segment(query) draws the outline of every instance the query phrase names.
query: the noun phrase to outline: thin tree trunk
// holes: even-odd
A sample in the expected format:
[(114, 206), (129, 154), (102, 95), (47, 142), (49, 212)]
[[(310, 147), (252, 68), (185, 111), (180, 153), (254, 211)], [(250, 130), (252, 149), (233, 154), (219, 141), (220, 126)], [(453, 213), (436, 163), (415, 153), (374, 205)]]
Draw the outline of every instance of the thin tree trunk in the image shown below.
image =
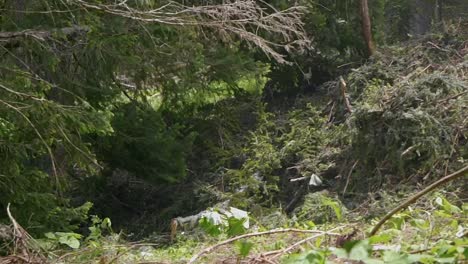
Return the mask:
[(426, 34), (430, 31), (432, 27), (432, 23), (436, 18), (436, 9), (437, 11), (436, 1), (420, 0), (410, 0), (411, 6), (411, 17), (409, 22), (410, 28), (410, 34), (414, 36), (420, 36)]
[(375, 47), (372, 39), (371, 24), (370, 18), (369, 16), (368, 1), (366, 0), (361, 0), (360, 3), (360, 8), (362, 27), (362, 31), (365, 43), (366, 43), (368, 55), (371, 56), (375, 53)]
[(442, 14), (443, 8), (443, 1), (441, 0), (437, 0), (435, 1), (434, 14), (434, 19), (436, 23), (438, 29), (444, 32), (446, 31), (445, 26), (443, 19), (443, 12)]
[(14, 21), (14, 23), (18, 24), (24, 19), (25, 15), (24, 11), (26, 11), (26, 0), (11, 0), (9, 3), (10, 9), (15, 13), (13, 17)]

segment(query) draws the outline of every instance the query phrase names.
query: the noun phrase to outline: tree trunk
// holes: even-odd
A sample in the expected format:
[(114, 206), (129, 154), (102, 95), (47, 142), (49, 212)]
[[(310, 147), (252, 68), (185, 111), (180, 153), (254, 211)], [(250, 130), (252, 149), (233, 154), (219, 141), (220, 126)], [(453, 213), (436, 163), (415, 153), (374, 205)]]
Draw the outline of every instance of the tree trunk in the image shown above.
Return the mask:
[(12, 0), (8, 2), (7, 6), (9, 6), (10, 10), (14, 10), (11, 12), (14, 12), (14, 15), (12, 16), (14, 23), (19, 24), (20, 24), (23, 19), (24, 19), (25, 15), (24, 11), (26, 11), (26, 0)]
[(428, 33), (431, 29), (432, 22), (435, 17), (435, 10), (437, 10), (436, 1), (420, 0), (411, 0), (411, 8), (410, 29), (410, 34), (414, 36), (420, 36)]
[(367, 48), (368, 56), (372, 56), (375, 52), (375, 47), (372, 38), (371, 23), (369, 15), (368, 2), (367, 0), (361, 0), (360, 3), (360, 8), (362, 27), (362, 31), (365, 43), (366, 43)]

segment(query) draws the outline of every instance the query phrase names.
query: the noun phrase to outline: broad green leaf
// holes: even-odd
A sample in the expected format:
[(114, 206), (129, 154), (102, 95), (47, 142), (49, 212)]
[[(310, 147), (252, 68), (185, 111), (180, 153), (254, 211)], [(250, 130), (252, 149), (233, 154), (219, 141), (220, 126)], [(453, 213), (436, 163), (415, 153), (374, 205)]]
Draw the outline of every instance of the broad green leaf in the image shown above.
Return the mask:
[(349, 258), (353, 260), (364, 260), (368, 258), (369, 258), (369, 248), (367, 244), (365, 243), (357, 243), (352, 249), (349, 254)]
[(56, 239), (57, 238), (54, 233), (50, 232), (44, 234), (45, 236), (46, 237), (50, 239)]
[(59, 242), (68, 246), (71, 248), (76, 249), (78, 249), (80, 245), (80, 243), (78, 239), (72, 236), (62, 236), (59, 238)]
[(383, 254), (383, 259), (386, 263), (399, 264), (411, 264), (412, 262), (408, 259), (407, 255), (405, 255), (395, 251), (385, 251)]

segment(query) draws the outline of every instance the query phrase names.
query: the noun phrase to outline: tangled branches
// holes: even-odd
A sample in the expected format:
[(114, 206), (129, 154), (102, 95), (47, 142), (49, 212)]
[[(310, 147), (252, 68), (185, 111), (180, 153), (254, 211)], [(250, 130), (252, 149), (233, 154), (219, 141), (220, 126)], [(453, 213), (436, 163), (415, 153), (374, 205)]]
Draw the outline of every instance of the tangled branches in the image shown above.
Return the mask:
[(6, 257), (0, 258), (0, 264), (12, 264), (23, 263), (34, 264), (45, 263), (45, 257), (40, 251), (40, 247), (37, 243), (21, 225), (19, 225), (15, 218), (12, 215), (10, 211), (10, 204), (8, 204), (7, 209), (7, 213), (9, 218), (12, 223), (12, 228), (14, 247), (12, 254)]
[[(281, 11), (262, 1), (259, 2), (252, 0), (229, 1), (223, 4), (195, 6), (188, 6), (171, 1), (166, 4), (156, 8), (148, 9), (133, 7), (127, 4), (127, 0), (122, 0), (117, 3), (111, 4), (94, 3), (84, 0), (74, 0), (74, 3), (85, 9), (91, 9), (145, 23), (157, 23), (175, 26), (194, 26), (216, 30), (222, 39), (231, 40), (231, 36), (235, 36), (259, 48), (268, 56), (281, 63), (286, 63), (285, 57), (276, 50), (281, 47), (287, 51), (295, 48), (300, 49), (306, 48), (310, 41), (302, 27), (301, 17), (304, 9), (297, 5)], [(267, 34), (279, 36), (280, 43), (268, 40), (263, 35)]]

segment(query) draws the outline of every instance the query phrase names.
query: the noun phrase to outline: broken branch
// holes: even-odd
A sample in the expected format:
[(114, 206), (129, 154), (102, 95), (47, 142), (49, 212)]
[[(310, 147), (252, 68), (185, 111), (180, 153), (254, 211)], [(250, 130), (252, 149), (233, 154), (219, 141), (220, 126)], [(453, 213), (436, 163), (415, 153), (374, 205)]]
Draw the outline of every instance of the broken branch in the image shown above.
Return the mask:
[(404, 202), (398, 206), (382, 218), (375, 226), (370, 233), (369, 236), (375, 235), (383, 224), (393, 216), (394, 214), (407, 207), (418, 200), (421, 197), (438, 187), (450, 181), (465, 175), (468, 171), (468, 166), (467, 166), (450, 175), (444, 177), (430, 185), (421, 191), (412, 196)]
[(340, 76), (339, 79), (339, 85), (342, 97), (344, 101), (346, 108), (349, 113), (352, 113), (352, 107), (350, 103), (349, 99), (346, 93), (346, 84), (342, 76)]

